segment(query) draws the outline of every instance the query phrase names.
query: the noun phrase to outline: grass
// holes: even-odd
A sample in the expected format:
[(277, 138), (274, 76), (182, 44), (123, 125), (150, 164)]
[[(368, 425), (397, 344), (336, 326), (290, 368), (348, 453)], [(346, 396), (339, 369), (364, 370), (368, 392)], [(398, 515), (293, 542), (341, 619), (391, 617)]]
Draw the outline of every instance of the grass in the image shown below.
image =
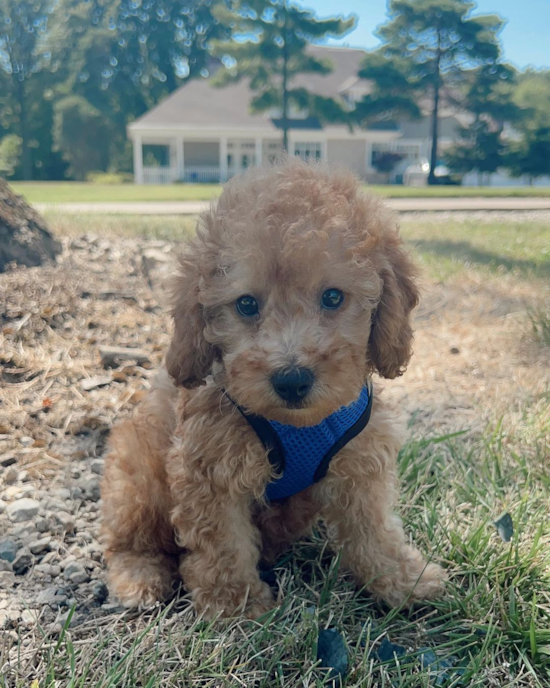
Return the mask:
[[(103, 184), (72, 182), (13, 182), (12, 186), (16, 192), (23, 195), (31, 203), (105, 202), (128, 201), (192, 201), (207, 200), (218, 195), (221, 191), (221, 186), (216, 184), (183, 184), (161, 185)], [(417, 188), (389, 185), (385, 186), (369, 186), (370, 190), (383, 196), (395, 198), (430, 197), (508, 197), (512, 196), (525, 197), (550, 196), (550, 187), (456, 187), (452, 186)]]
[[(60, 637), (37, 633), (38, 650), (22, 646), (0, 680), (0, 686), (93, 686), (98, 688), (175, 686), (279, 688), (337, 686), (316, 661), (318, 631), (335, 627), (345, 640), (350, 668), (342, 684), (348, 688), (426, 688), (439, 685), (449, 688), (499, 686), (518, 688), (547, 688), (550, 684), (550, 522), (547, 515), (550, 495), (550, 393), (534, 393), (514, 400), (513, 409), (505, 418), (493, 416), (481, 432), (464, 424), (454, 433), (441, 436), (430, 431), (412, 416), (410, 440), (402, 450), (399, 463), (402, 490), (400, 511), (408, 531), (422, 550), (445, 566), (451, 575), (446, 596), (434, 604), (411, 611), (381, 608), (340, 570), (338, 556), (330, 552), (321, 533), (298, 545), (278, 562), (275, 572), (281, 605), (262, 620), (209, 623), (195, 616), (184, 596), (142, 615), (130, 614), (93, 618), (66, 628)], [(550, 227), (541, 222), (493, 221), (440, 221), (428, 219), (404, 221), (403, 236), (415, 246), (430, 277), (445, 283), (466, 276), (479, 282), (496, 281), (504, 292), (512, 281), (544, 296), (550, 269)], [(86, 232), (179, 239), (193, 230), (193, 219), (120, 216), (65, 216), (51, 213), (47, 218), (52, 227), (65, 234)], [(534, 310), (525, 324), (542, 349), (548, 345), (548, 313)], [(515, 532), (510, 542), (501, 540), (493, 523), (504, 512), (511, 515)], [(380, 662), (376, 652), (384, 638), (404, 648), (404, 656)], [(425, 647), (434, 653), (435, 663), (421, 665)]]
[[(340, 572), (338, 556), (330, 553), (319, 535), (294, 547), (279, 563), (275, 570), (282, 593), (281, 606), (262, 620), (208, 623), (194, 616), (185, 598), (141, 616), (127, 614), (110, 621), (88, 621), (83, 627), (68, 628), (59, 641), (46, 638), (28, 676), (40, 678), (40, 687), (53, 686), (231, 686), (283, 687), (336, 685), (316, 663), (316, 646), (319, 629), (336, 628), (346, 641), (350, 669), (343, 684), (348, 687), (374, 687), (415, 688), (434, 685), (480, 687), (484, 686), (545, 687), (550, 683), (550, 531), (547, 516), (550, 470), (547, 460), (547, 439), (550, 427), (547, 397), (525, 411), (512, 427), (497, 423), (476, 440), (462, 436), (412, 439), (402, 452), (400, 466), (403, 489), (401, 510), (407, 527), (423, 550), (444, 563), (452, 574), (445, 599), (412, 612), (382, 609)], [(493, 522), (504, 510), (512, 515), (515, 532), (511, 543), (499, 539)], [(447, 660), (453, 665), (438, 684), (438, 666), (423, 669), (418, 658), (428, 647), (440, 661)], [(404, 657), (380, 663), (375, 652), (385, 637), (405, 649)], [(22, 648), (20, 662), (30, 661)], [(13, 685), (7, 672), (4, 685)]]
[[(475, 220), (456, 222), (447, 220), (443, 222), (433, 216), (417, 219), (408, 219), (401, 222), (403, 236), (419, 256), (427, 272), (434, 278), (443, 280), (472, 267), (485, 273), (501, 273), (505, 272), (543, 279), (550, 277), (550, 227), (548, 223), (529, 221), (514, 221), (511, 214), (507, 221)], [(45, 217), (52, 228), (62, 234), (91, 232), (130, 237), (139, 236), (176, 241), (182, 240), (193, 231), (196, 220), (191, 216), (154, 216), (66, 215), (50, 211)]]

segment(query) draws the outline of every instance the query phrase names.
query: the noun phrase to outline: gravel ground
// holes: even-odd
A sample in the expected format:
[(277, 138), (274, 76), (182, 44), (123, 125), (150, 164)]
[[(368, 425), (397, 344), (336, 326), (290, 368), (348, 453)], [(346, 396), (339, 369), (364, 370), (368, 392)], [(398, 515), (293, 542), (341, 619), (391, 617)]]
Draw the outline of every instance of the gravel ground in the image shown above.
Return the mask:
[[(15, 270), (0, 277), (0, 629), (12, 645), (32, 643), (24, 635), (39, 626), (47, 633), (59, 633), (72, 606), (76, 607), (70, 624), (78, 625), (83, 619), (117, 612), (119, 607), (108, 599), (101, 550), (97, 540), (102, 456), (112, 420), (128, 414), (147, 389), (154, 368), (158, 366), (167, 340), (168, 318), (159, 306), (154, 292), (158, 274), (167, 266), (169, 243), (141, 240), (138, 251), (133, 240), (113, 242), (90, 234), (65, 243), (63, 258), (57, 266)], [(145, 348), (145, 358), (101, 362), (100, 347), (115, 342), (120, 346)]]

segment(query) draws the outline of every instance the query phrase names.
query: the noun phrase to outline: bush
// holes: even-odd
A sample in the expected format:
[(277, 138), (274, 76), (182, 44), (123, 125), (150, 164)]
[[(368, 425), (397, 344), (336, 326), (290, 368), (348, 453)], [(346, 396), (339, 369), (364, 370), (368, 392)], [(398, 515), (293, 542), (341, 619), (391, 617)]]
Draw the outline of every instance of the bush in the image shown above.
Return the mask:
[(132, 183), (134, 179), (133, 174), (125, 172), (113, 173), (98, 171), (91, 171), (86, 176), (86, 181), (99, 184), (113, 184)]

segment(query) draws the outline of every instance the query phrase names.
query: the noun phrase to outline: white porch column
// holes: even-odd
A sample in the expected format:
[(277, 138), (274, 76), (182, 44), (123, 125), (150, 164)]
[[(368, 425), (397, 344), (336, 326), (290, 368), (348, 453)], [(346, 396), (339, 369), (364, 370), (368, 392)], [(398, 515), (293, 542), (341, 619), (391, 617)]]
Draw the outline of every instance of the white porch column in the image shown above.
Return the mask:
[(368, 172), (372, 170), (372, 142), (367, 140), (365, 143), (365, 171)]
[(221, 137), (219, 144), (219, 158), (220, 178), (220, 182), (225, 182), (228, 178), (228, 171), (227, 158), (228, 154), (227, 137)]
[(321, 161), (326, 163), (327, 161), (328, 163), (328, 141), (329, 140), (325, 139), (321, 141)]
[(139, 184), (144, 184), (143, 173), (143, 158), (142, 139), (141, 135), (135, 134), (133, 138), (133, 159), (134, 179), (134, 183)]
[(179, 135), (176, 138), (176, 181), (183, 181), (184, 175), (184, 143), (183, 136)]
[(261, 166), (262, 164), (263, 142), (261, 138), (257, 137), (255, 140), (255, 165), (257, 166)]

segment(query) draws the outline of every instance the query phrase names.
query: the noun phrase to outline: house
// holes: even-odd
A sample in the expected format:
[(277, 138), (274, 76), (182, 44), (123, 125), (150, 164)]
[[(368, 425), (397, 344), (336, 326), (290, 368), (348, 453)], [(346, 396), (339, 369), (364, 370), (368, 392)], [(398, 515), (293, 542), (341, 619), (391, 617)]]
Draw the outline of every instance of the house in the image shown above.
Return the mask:
[[(222, 182), (251, 165), (257, 165), (276, 156), (281, 151), (282, 133), (278, 113), (252, 114), (250, 110), (251, 93), (245, 80), (222, 88), (213, 86), (208, 80), (194, 80), (180, 88), (128, 127), (128, 134), (133, 143), (135, 183)], [(429, 156), (430, 136), (429, 118), (414, 122), (380, 124), (366, 130), (357, 128), (352, 131), (345, 125), (323, 124), (306, 113), (291, 113), (291, 127), (289, 133), (289, 153), (307, 159), (311, 158), (346, 165), (362, 178), (373, 182), (382, 178), (374, 166), (383, 153), (389, 152), (404, 156), (393, 172), (392, 181), (398, 181), (407, 165)], [(365, 52), (359, 49), (311, 46), (310, 51), (318, 58), (327, 59), (332, 63), (333, 71), (326, 75), (300, 74), (293, 83), (320, 95), (338, 98), (350, 107), (369, 90), (369, 82), (356, 76)], [(442, 112), (440, 126), (442, 147), (452, 142), (457, 120), (452, 112)]]

